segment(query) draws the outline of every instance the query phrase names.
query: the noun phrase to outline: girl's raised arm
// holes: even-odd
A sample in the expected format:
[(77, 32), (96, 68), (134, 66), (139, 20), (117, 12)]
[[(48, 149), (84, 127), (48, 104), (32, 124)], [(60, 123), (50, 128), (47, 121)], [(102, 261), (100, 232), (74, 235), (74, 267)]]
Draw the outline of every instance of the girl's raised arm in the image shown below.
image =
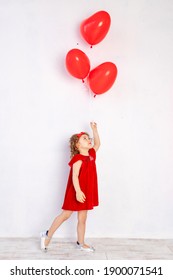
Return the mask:
[(94, 122), (90, 122), (90, 125), (93, 132), (94, 144), (93, 148), (94, 148), (97, 153), (98, 148), (99, 150), (100, 144), (100, 139), (97, 128), (97, 124)]

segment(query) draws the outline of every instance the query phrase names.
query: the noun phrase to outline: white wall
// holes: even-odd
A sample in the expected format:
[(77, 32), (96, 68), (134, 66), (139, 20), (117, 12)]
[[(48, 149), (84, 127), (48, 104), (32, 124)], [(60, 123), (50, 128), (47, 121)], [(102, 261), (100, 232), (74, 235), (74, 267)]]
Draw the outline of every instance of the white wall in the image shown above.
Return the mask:
[[(68, 165), (69, 158), (68, 141), (71, 134), (85, 130), (90, 132), (89, 121), (94, 120), (98, 123), (102, 144), (98, 153), (97, 164), (99, 180), (100, 206), (89, 213), (86, 237), (140, 237), (173, 238), (173, 224), (172, 215), (173, 211), (172, 194), (173, 178), (172, 174), (173, 158), (173, 133), (172, 129), (173, 109), (172, 65), (173, 59), (173, 0), (108, 0), (64, 1), (48, 0), (0, 0), (0, 157), (0, 236), (37, 236), (41, 230), (46, 229), (61, 209), (69, 170)], [(64, 61), (67, 51), (78, 46), (89, 56), (92, 68), (105, 61), (113, 61), (118, 66), (118, 77), (113, 87), (106, 93), (95, 98), (91, 96), (85, 84), (69, 75), (66, 70)], [(110, 31), (102, 42), (91, 49), (78, 32), (81, 21), (99, 10), (106, 10), (112, 18)], [(76, 213), (72, 218), (57, 231), (56, 237), (76, 237)]]

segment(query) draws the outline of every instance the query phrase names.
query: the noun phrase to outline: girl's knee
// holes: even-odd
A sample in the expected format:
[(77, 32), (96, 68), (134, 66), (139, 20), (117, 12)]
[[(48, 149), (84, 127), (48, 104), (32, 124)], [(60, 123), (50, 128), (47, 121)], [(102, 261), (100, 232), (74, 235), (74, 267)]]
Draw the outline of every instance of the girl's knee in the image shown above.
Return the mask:
[(87, 212), (78, 212), (78, 222), (81, 223), (85, 224), (86, 222), (87, 216)]
[(72, 211), (64, 210), (62, 213), (62, 215), (65, 221), (66, 220), (69, 218), (71, 217), (69, 216), (71, 216), (73, 212)]

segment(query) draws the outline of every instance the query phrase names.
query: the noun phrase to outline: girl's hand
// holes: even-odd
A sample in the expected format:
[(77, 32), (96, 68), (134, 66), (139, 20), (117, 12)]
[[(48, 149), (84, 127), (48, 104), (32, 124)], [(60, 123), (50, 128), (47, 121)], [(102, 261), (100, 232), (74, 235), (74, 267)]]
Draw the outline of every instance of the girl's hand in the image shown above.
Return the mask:
[(76, 197), (77, 201), (81, 202), (79, 203), (84, 203), (86, 198), (85, 194), (80, 190), (76, 192)]
[(97, 123), (93, 122), (90, 122), (91, 129), (93, 130), (97, 130)]

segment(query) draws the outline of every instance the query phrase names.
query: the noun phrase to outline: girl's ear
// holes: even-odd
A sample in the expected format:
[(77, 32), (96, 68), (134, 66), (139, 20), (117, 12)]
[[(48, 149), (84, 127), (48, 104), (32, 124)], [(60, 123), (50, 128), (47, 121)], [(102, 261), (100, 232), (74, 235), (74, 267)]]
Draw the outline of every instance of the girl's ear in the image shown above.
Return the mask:
[(78, 150), (80, 145), (78, 141), (76, 144), (76, 147)]

